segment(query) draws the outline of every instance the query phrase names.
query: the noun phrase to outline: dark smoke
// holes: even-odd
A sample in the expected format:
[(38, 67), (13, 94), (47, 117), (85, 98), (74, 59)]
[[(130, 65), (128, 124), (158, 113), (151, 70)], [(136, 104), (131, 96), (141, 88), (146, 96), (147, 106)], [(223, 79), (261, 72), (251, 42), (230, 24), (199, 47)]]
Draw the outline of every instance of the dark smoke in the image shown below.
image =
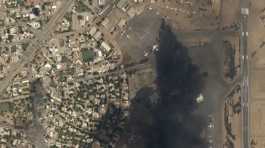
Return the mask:
[[(193, 65), (187, 49), (177, 41), (176, 35), (171, 30), (170, 26), (163, 22), (160, 29), (159, 36), (159, 51), (155, 54), (157, 79), (156, 80), (156, 88), (143, 88), (137, 93), (135, 98), (132, 101), (129, 113), (129, 118), (124, 118), (124, 117), (119, 109), (112, 108), (107, 114), (104, 120), (100, 124), (99, 129), (96, 133), (96, 139), (109, 148), (193, 148), (207, 148), (205, 141), (203, 139), (202, 131), (205, 126), (205, 121), (200, 116), (196, 115), (196, 111), (197, 105), (195, 100), (201, 91), (202, 87), (202, 77), (197, 66)], [(111, 139), (119, 139), (118, 142)], [(109, 146), (115, 142), (115, 146)]]
[[(156, 54), (156, 64), (157, 78), (156, 82), (157, 86), (156, 91), (152, 88), (144, 88), (138, 92), (133, 102), (128, 126), (128, 147), (133, 148), (207, 148), (201, 134), (204, 126), (204, 122), (201, 117), (195, 115), (196, 109), (196, 102), (195, 100), (201, 91), (201, 75), (198, 68), (192, 64), (191, 60), (188, 54), (188, 50), (178, 42), (176, 37), (169, 25), (163, 22), (160, 29), (159, 36), (159, 50)], [(155, 96), (158, 96), (159, 100), (157, 104), (152, 104), (151, 101)]]

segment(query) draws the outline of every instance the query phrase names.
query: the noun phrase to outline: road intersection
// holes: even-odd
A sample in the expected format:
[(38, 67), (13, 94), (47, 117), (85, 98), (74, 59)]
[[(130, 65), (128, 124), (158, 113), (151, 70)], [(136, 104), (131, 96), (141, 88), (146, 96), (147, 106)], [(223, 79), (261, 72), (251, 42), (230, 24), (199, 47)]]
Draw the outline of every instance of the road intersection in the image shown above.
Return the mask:
[(9, 69), (8, 72), (8, 73), (4, 79), (0, 81), (1, 85), (0, 86), (0, 94), (2, 94), (11, 83), (15, 76), (22, 70), (25, 65), (31, 62), (34, 58), (37, 52), (37, 51), (41, 49), (41, 45), (45, 44), (55, 29), (58, 22), (59, 21), (63, 18), (66, 13), (73, 5), (74, 0), (67, 0), (63, 1), (60, 8), (58, 8), (58, 9), (49, 21), (43, 28), (43, 29), (37, 32), (37, 34), (35, 34), (35, 38), (30, 41), (29, 44), (29, 45), (23, 55), (21, 60), (17, 63), (12, 64)]

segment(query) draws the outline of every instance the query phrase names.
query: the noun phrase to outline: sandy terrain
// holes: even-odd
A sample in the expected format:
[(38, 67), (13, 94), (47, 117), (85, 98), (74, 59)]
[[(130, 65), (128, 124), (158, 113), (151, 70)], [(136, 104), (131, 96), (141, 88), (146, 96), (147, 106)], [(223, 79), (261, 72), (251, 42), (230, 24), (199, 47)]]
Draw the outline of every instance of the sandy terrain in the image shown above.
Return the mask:
[(236, 85), (226, 99), (226, 102), (224, 108), (225, 112), (224, 113), (224, 120), (225, 118), (224, 125), (225, 125), (223, 131), (224, 129), (225, 134), (223, 140), (224, 138), (224, 148), (231, 148), (233, 144), (234, 148), (241, 148), (242, 140), (240, 139), (242, 139), (241, 135), (242, 135), (241, 131), (242, 123), (240, 108), (240, 85)]
[(137, 92), (142, 88), (147, 87), (151, 87), (151, 86), (153, 83), (155, 79), (154, 73), (154, 69), (153, 71), (150, 67), (150, 69), (146, 69), (142, 71), (139, 71), (134, 74), (132, 74), (129, 78), (129, 86), (130, 90), (129, 94), (129, 98), (134, 98)]
[(252, 55), (251, 62), (251, 99), (250, 97), (251, 105), (251, 128), (252, 142), (253, 148), (265, 148), (265, 120), (264, 116), (265, 112), (265, 82), (264, 78), (265, 72), (265, 62), (264, 58), (265, 54), (265, 47), (260, 48), (260, 46), (265, 39), (265, 28), (260, 19), (261, 13), (265, 6), (265, 0), (253, 0), (251, 4), (250, 14), (249, 19), (249, 39), (248, 48)]
[[(229, 26), (230, 26), (234, 23), (237, 23), (239, 20), (239, 14), (240, 16), (239, 7), (239, 2), (241, 1), (237, 0), (223, 0), (222, 3), (221, 15), (222, 17), (222, 27)], [(233, 6), (233, 8), (230, 7)]]
[(127, 50), (125, 51), (128, 55), (128, 60), (131, 60), (127, 63), (132, 62), (136, 62), (141, 60), (145, 58), (145, 52), (149, 51), (152, 49), (153, 45), (157, 43), (157, 39), (161, 22), (161, 17), (158, 15), (156, 15), (155, 11), (149, 10), (151, 11), (145, 11), (145, 13), (140, 14), (142, 15), (137, 16), (128, 22), (128, 25), (124, 34), (118, 38), (118, 41), (122, 48)]

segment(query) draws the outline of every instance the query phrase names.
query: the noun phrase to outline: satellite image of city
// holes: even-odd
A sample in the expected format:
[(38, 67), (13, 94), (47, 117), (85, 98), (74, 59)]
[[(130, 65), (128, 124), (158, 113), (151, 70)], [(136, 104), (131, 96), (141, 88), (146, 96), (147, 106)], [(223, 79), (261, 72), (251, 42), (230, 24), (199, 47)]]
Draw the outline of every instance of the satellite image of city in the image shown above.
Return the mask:
[(0, 148), (265, 148), (265, 0), (0, 0)]

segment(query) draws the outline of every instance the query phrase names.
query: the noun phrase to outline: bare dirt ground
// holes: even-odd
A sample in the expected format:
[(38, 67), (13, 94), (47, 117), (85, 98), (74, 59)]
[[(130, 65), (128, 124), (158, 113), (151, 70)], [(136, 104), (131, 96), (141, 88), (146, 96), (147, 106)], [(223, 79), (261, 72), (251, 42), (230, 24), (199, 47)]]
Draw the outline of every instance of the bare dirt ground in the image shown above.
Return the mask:
[(128, 22), (128, 25), (126, 29), (126, 32), (118, 38), (118, 40), (120, 44), (123, 49), (126, 49), (126, 53), (128, 57), (127, 61), (125, 62), (136, 62), (144, 58), (145, 58), (144, 53), (151, 50), (154, 44), (156, 44), (159, 30), (161, 22), (161, 17), (155, 13), (155, 11), (150, 10), (149, 12), (148, 10), (144, 13), (135, 17), (135, 18)]
[(232, 147), (237, 148), (241, 148), (242, 141), (241, 138), (242, 140), (241, 134), (242, 136), (241, 130), (242, 132), (242, 121), (241, 116), (242, 116), (241, 112), (240, 91), (240, 86), (238, 83), (231, 91), (231, 93), (227, 96), (224, 108), (225, 112), (224, 113), (224, 129), (223, 129), (225, 134), (224, 135), (224, 148), (230, 148)]
[(239, 21), (239, 17), (240, 13), (238, 10), (239, 10), (239, 2), (241, 1), (237, 0), (222, 0), (222, 4), (221, 2), (222, 7), (221, 12), (222, 20), (221, 27), (230, 26), (234, 23), (237, 23)]
[(129, 76), (129, 81), (128, 79), (130, 91), (129, 94), (129, 98), (134, 98), (136, 93), (142, 88), (147, 87), (151, 87), (151, 86), (154, 82), (155, 81), (154, 70), (150, 68), (151, 69), (146, 69), (141, 71), (137, 71), (137, 72)]
[(264, 78), (265, 72), (265, 62), (264, 58), (265, 54), (265, 47), (262, 47), (262, 42), (265, 41), (265, 31), (264, 24), (261, 19), (261, 16), (264, 15), (265, 1), (263, 0), (252, 0), (250, 6), (250, 11), (248, 28), (249, 32), (248, 43), (248, 48), (251, 53), (251, 99), (250, 97), (251, 107), (251, 134), (252, 144), (253, 148), (264, 148), (265, 146), (265, 120), (264, 116), (265, 112), (265, 82)]

